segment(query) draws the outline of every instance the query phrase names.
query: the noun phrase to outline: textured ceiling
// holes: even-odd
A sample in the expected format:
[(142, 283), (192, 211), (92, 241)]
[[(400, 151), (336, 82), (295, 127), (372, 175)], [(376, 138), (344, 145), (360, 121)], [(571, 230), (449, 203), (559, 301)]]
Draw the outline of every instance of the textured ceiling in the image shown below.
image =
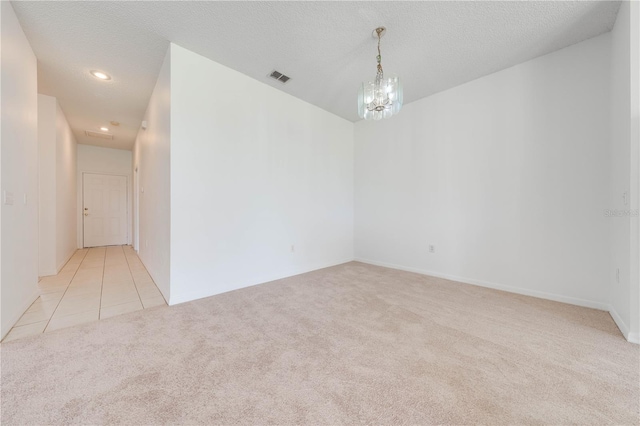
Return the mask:
[[(388, 30), (382, 44), (383, 64), (386, 72), (396, 72), (403, 81), (407, 103), (609, 31), (615, 22), (619, 2), (560, 1), (458, 2), (168, 2), (38, 2), (12, 2), (39, 61), (39, 92), (57, 97), (80, 143), (129, 149), (132, 145), (170, 41), (347, 119), (356, 122), (356, 93), (360, 81), (374, 78), (376, 47), (371, 31), (383, 24)], [(115, 140), (106, 142), (84, 136), (84, 129), (95, 130), (113, 119), (122, 124), (113, 130)], [(285, 85), (266, 77), (274, 68), (293, 78)], [(114, 78), (108, 82), (98, 81), (87, 73), (93, 69), (103, 70)]]

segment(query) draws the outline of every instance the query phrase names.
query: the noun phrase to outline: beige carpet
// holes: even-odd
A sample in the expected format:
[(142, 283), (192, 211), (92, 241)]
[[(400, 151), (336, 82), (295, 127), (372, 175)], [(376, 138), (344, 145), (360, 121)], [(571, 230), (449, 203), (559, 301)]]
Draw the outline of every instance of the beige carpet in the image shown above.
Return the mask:
[(354, 262), (172, 307), (159, 307), (1, 345), (2, 389), (1, 424), (332, 424), (639, 424), (640, 348), (625, 341), (607, 313)]

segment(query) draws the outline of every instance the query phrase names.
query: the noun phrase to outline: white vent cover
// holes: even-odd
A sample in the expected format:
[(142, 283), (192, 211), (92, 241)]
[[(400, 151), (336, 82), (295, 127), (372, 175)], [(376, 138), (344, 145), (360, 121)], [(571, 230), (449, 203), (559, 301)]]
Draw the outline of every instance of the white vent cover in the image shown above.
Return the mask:
[(111, 134), (103, 133), (87, 130), (85, 130), (85, 132), (86, 136), (98, 138), (103, 139), (111, 140), (113, 139), (113, 135)]

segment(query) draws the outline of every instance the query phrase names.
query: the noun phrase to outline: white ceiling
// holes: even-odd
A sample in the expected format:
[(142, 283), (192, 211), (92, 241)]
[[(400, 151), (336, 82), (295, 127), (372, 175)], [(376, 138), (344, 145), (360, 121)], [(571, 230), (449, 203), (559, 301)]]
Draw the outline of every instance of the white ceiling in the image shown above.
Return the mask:
[[(388, 31), (382, 42), (383, 64), (386, 72), (396, 72), (404, 82), (405, 104), (432, 94), (612, 30), (619, 5), (618, 1), (592, 2), (588, 1), (430, 2), (141, 2), (98, 1), (94, 2), (14, 2), (13, 5), (39, 61), (39, 92), (57, 97), (80, 143), (130, 149), (133, 143), (168, 45), (170, 41), (347, 119), (356, 122), (356, 93), (360, 82), (375, 77), (376, 42), (370, 35), (375, 26), (385, 25)], [(95, 130), (105, 124), (113, 130), (114, 141), (105, 141), (86, 137), (83, 130)], [(275, 68), (292, 79), (285, 85), (266, 77)], [(91, 69), (103, 70), (114, 78), (108, 82), (100, 82), (88, 74)], [(107, 124), (111, 119), (122, 123), (117, 129)]]

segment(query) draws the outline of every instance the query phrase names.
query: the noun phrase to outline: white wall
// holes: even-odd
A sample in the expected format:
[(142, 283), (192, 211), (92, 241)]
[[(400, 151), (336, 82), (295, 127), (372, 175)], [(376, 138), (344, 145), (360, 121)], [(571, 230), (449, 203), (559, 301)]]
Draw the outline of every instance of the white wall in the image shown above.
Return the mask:
[[(630, 4), (622, 1), (615, 24), (611, 34), (612, 47), (611, 52), (611, 155), (610, 159), (611, 177), (610, 208), (620, 211), (628, 210), (631, 206), (623, 200), (623, 194), (629, 194), (630, 188), (630, 116), (629, 112), (630, 104), (630, 42), (629, 33), (630, 29), (629, 8)], [(625, 216), (611, 218), (611, 267), (609, 275), (611, 303), (614, 311), (612, 315), (624, 333), (628, 333), (630, 318), (630, 307), (629, 300), (630, 292), (629, 261), (630, 239), (630, 216)]]
[[(631, 164), (630, 176), (631, 182), (631, 210), (640, 211), (640, 2), (635, 1), (630, 4), (630, 80), (631, 106), (630, 110), (631, 120), (631, 154), (630, 158)], [(630, 329), (628, 339), (636, 343), (640, 343), (640, 216), (631, 217), (631, 221), (630, 284), (631, 316)]]
[(135, 207), (139, 212), (139, 256), (166, 300), (170, 300), (170, 220), (171, 216), (170, 195), (170, 107), (171, 98), (170, 87), (170, 49), (169, 49), (162, 66), (144, 118), (148, 124), (147, 130), (139, 129), (134, 149), (133, 169), (138, 168), (139, 187), (137, 191), (140, 205)]
[(171, 305), (352, 260), (353, 250), (353, 124), (345, 120), (178, 46), (171, 45)]
[[(605, 283), (609, 277), (608, 222), (603, 213), (609, 202), (608, 140), (609, 136), (609, 33), (406, 105), (398, 116), (382, 122), (357, 122), (355, 128), (356, 152), (355, 244), (356, 258), (365, 261), (491, 287), (603, 309), (608, 307)], [(435, 245), (435, 253), (429, 253), (429, 245)]]
[(55, 97), (38, 94), (38, 169), (39, 193), (39, 276), (56, 275), (77, 249), (77, 213), (76, 209), (77, 195), (76, 170), (77, 166), (76, 153), (76, 141), (63, 112)]
[(638, 95), (639, 67), (638, 62), (639, 38), (638, 29), (640, 19), (638, 13), (639, 6), (637, 2), (622, 1), (615, 25), (611, 33), (612, 52), (611, 69), (611, 150), (610, 165), (611, 169), (610, 208), (623, 214), (611, 218), (611, 265), (609, 277), (612, 315), (624, 335), (630, 340), (640, 343), (639, 335), (638, 288), (640, 286), (638, 270), (638, 217), (625, 212), (637, 212), (639, 191), (638, 186)]
[(1, 189), (13, 195), (13, 204), (9, 205), (3, 201), (1, 206), (0, 297), (0, 330), (3, 338), (37, 296), (38, 246), (38, 204), (37, 103), (37, 62), (32, 50), (22, 30), (10, 3), (3, 0), (0, 4), (0, 36), (1, 42), (0, 77), (1, 85), (0, 98), (1, 120), (0, 125)]
[(132, 228), (132, 188), (132, 152), (130, 151), (79, 144), (77, 148), (77, 208), (75, 209), (78, 220), (77, 230), (78, 236), (77, 247), (83, 247), (83, 231), (82, 208), (83, 204), (82, 199), (82, 185), (83, 173), (94, 173), (126, 176), (128, 180), (127, 204), (128, 226), (128, 243), (131, 244)]
[(38, 276), (57, 275), (56, 236), (56, 98), (39, 94), (38, 99), (38, 170), (39, 192), (38, 204), (39, 216), (38, 241), (39, 241), (38, 250), (39, 265)]
[(56, 101), (56, 231), (56, 263), (58, 272), (73, 254), (77, 248), (77, 149), (77, 141), (60, 106)]

